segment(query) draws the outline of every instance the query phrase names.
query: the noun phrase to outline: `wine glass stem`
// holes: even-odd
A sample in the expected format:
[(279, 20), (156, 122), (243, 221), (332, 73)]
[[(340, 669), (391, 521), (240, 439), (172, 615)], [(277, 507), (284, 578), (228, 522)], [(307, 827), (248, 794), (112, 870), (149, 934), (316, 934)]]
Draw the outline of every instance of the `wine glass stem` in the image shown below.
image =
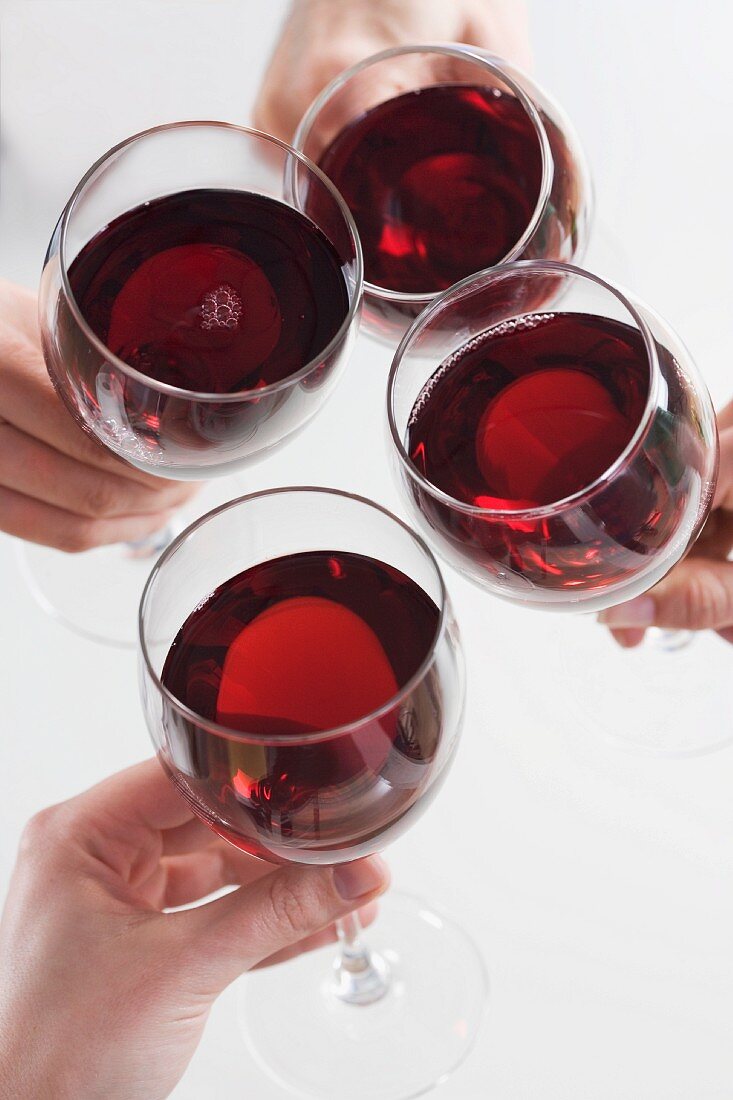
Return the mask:
[(340, 949), (339, 954), (333, 965), (333, 992), (341, 1002), (352, 1005), (366, 1005), (374, 1003), (384, 997), (391, 987), (391, 977), (389, 965), (383, 957), (367, 948), (361, 941), (361, 927), (357, 912), (353, 912), (337, 922)]
[(684, 648), (694, 640), (694, 632), (688, 630), (651, 627), (647, 632), (647, 644), (658, 650), (672, 652)]
[(129, 541), (124, 544), (126, 556), (133, 559), (149, 558), (156, 557), (166, 548), (177, 534), (177, 529), (173, 523), (169, 522), (161, 529), (139, 540)]

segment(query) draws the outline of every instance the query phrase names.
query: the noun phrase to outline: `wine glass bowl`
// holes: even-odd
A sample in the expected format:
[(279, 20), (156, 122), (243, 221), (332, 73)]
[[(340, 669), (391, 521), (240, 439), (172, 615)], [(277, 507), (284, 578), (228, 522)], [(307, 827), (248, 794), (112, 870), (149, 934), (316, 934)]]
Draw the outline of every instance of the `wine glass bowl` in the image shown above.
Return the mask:
[[(387, 512), (361, 498), (329, 490), (297, 488), (258, 493), (234, 501), (202, 517), (170, 545), (153, 570), (142, 598), (140, 614), (140, 680), (147, 723), (162, 765), (196, 814), (227, 840), (250, 853), (275, 862), (335, 863), (376, 852), (398, 835), (426, 808), (444, 778), (456, 747), (462, 714), (463, 670), (455, 623), (438, 567), (422, 540)], [(166, 662), (184, 620), (234, 575), (267, 561), (326, 550), (339, 570), (340, 555), (369, 554), (376, 548), (382, 562), (419, 586), (436, 612), (425, 652), (416, 656), (414, 674), (375, 710), (337, 728), (294, 733), (287, 722), (271, 722), (266, 731), (249, 732), (225, 726), (193, 710), (172, 692)], [(391, 631), (397, 645), (409, 645), (413, 635), (401, 627), (396, 609)]]
[[(104, 155), (82, 179), (65, 208), (49, 246), (40, 288), (41, 335), (47, 367), (55, 388), (78, 423), (106, 447), (132, 465), (159, 476), (186, 480), (225, 474), (260, 456), (306, 425), (332, 391), (347, 360), (358, 328), (362, 279), (361, 250), (351, 215), (335, 189), (314, 164), (287, 144), (257, 131), (216, 122), (184, 122), (155, 128), (129, 138)], [(143, 314), (148, 343), (111, 350), (111, 332), (122, 347), (125, 325), (136, 312)], [(118, 282), (98, 276), (99, 258), (86, 252), (100, 239), (124, 275)], [(306, 189), (317, 201), (317, 225), (307, 221), (298, 207), (297, 193)], [(185, 302), (185, 281), (200, 282), (200, 302)], [(162, 330), (161, 312), (179, 310), (172, 333)], [(183, 343), (196, 369), (187, 373), (178, 368)], [(247, 233), (238, 237), (238, 218), (249, 217)], [(86, 312), (79, 300), (83, 289), (89, 290)], [(203, 260), (196, 250), (210, 249)]]
[[(198, 520), (166, 550), (151, 574), (139, 608), (139, 661), (141, 692), (147, 724), (163, 767), (197, 816), (236, 847), (275, 863), (336, 864), (375, 852), (400, 834), (425, 809), (445, 778), (457, 746), (463, 714), (464, 674), (455, 621), (437, 563), (423, 540), (393, 515), (366, 499), (330, 489), (290, 488), (251, 494), (224, 505)], [(240, 991), (239, 1019), (251, 1052), (278, 1082), (318, 1100), (351, 1096), (407, 1100), (444, 1079), (469, 1053), (480, 1026), (487, 989), (482, 959), (465, 933), (415, 899), (395, 899), (391, 894), (380, 902), (378, 950), (362, 942), (357, 912), (338, 920), (339, 954), (334, 960), (327, 948), (247, 978)], [(263, 1012), (263, 1004), (289, 1006), (287, 1012)], [(325, 714), (346, 716), (347, 721), (325, 721)], [(404, 1059), (404, 1050), (419, 1051), (420, 1057)]]
[[(436, 299), (407, 332), (395, 354), (388, 385), (388, 422), (395, 473), (411, 515), (430, 543), (459, 571), (495, 595), (530, 606), (561, 611), (598, 611), (646, 591), (665, 575), (695, 541), (711, 507), (717, 471), (717, 431), (712, 401), (691, 357), (673, 330), (653, 311), (627, 293), (579, 268), (547, 261), (520, 261), (471, 276)], [(494, 476), (505, 479), (524, 458), (534, 480), (542, 468), (547, 483), (561, 484), (557, 473), (565, 465), (570, 491), (531, 501), (499, 499), (538, 491), (480, 488), (474, 468), (472, 488), (454, 478), (459, 433), (470, 442), (472, 463), (493, 461)], [(526, 418), (518, 428), (510, 410), (538, 362), (554, 386), (553, 405), (605, 420), (582, 449), (584, 425), (576, 419), (563, 421), (559, 440)], [(436, 485), (435, 456), (441, 451), (448, 480)], [(537, 302), (546, 300), (549, 287), (555, 310), (537, 314)], [(432, 399), (435, 409), (429, 432), (426, 425)], [(578, 378), (583, 388), (569, 393)], [(493, 390), (491, 378), (504, 378)]]
[(592, 188), (585, 158), (576, 134), (561, 108), (533, 81), (508, 62), (471, 45), (406, 45), (380, 52), (341, 73), (316, 98), (301, 121), (292, 142), (330, 175), (352, 210), (365, 252), (365, 325), (371, 334), (393, 344), (436, 294), (474, 271), (519, 258), (543, 258), (569, 262), (581, 259), (588, 239), (592, 208)]

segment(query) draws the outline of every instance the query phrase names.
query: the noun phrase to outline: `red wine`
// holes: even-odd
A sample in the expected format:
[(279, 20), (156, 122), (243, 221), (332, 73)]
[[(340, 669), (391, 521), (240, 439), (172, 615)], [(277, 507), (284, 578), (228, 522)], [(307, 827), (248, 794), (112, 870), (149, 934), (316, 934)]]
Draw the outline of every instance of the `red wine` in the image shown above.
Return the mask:
[(91, 239), (69, 266), (69, 282), (83, 316), (94, 332), (116, 356), (155, 380), (190, 391), (222, 394), (246, 390), (254, 391), (287, 378), (318, 356), (335, 336), (349, 311), (349, 300), (339, 257), (329, 240), (308, 218), (286, 205), (263, 195), (231, 190), (192, 190), (161, 197), (123, 213)]
[(620, 322), (579, 314), (547, 313), (504, 322), (465, 345), (434, 374), (416, 402), (409, 425), (411, 459), (432, 483), (459, 501), (485, 508), (519, 510), (552, 504), (585, 488), (598, 478), (624, 450), (638, 426), (646, 404), (649, 374), (648, 360), (640, 334)]
[[(333, 206), (322, 203), (318, 225), (335, 225), (337, 239), (332, 242), (308, 218), (280, 202), (262, 195), (230, 190), (193, 190), (161, 197), (125, 212), (89, 241), (69, 266), (69, 283), (82, 314), (98, 338), (144, 377), (133, 377), (90, 338), (63, 290), (43, 349), (50, 377), (77, 422), (123, 459), (144, 470), (179, 478), (199, 478), (207, 473), (223, 473), (274, 446), (306, 424), (332, 390), (348, 354), (350, 329), (343, 327), (355, 294), (355, 245), (341, 222), (334, 223)], [(170, 393), (147, 384), (146, 377), (181, 389)]]
[(521, 238), (531, 219), (539, 198), (542, 174), (541, 148), (532, 121), (517, 97), (488, 87), (445, 83), (405, 93), (380, 104), (353, 120), (339, 133), (320, 158), (320, 166), (343, 195), (355, 219), (364, 250), (365, 276), (370, 283), (397, 291), (432, 295), (471, 273), (498, 263)]
[(659, 419), (653, 426), (648, 449), (598, 490), (589, 506), (564, 505), (540, 515), (515, 514), (556, 504), (582, 492), (602, 478), (631, 442), (643, 417), (648, 397), (650, 375), (647, 352), (639, 331), (612, 319), (573, 313), (545, 313), (509, 320), (476, 337), (440, 366), (417, 399), (408, 424), (407, 445), (412, 462), (430, 483), (457, 502), (496, 511), (493, 515), (476, 516), (440, 501), (415, 484), (413, 489), (420, 510), (475, 577), (483, 570), (501, 583), (556, 588), (608, 585), (637, 570), (675, 534), (680, 506), (670, 487), (680, 473), (669, 469), (675, 455), (663, 433), (672, 427)]
[[(163, 758), (175, 782), (196, 809), (224, 837), (248, 851), (277, 860), (294, 848), (325, 854), (346, 847), (353, 856), (376, 835), (402, 824), (428, 782), (440, 732), (440, 699), (429, 676), (396, 705), (351, 732), (320, 740), (307, 736), (357, 722), (387, 705), (418, 671), (434, 645), (439, 617), (437, 606), (415, 582), (392, 567), (354, 553), (311, 551), (272, 560), (252, 567), (218, 587), (186, 620), (171, 646), (161, 677), (168, 690), (197, 716), (233, 730), (231, 737), (205, 730), (203, 723), (181, 721), (174, 734), (169, 730), (169, 759)], [(236, 733), (280, 740), (266, 744), (246, 742)]]

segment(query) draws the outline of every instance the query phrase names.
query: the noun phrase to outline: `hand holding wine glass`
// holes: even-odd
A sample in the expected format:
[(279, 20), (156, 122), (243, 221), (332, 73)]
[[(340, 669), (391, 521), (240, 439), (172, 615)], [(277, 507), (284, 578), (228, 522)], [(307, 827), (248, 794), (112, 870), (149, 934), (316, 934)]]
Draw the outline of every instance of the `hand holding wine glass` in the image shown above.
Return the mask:
[[(607, 624), (636, 631), (627, 641), (640, 642), (645, 626), (730, 626), (729, 522), (724, 510), (730, 501), (730, 439), (727, 420), (722, 421), (723, 477), (715, 498), (719, 439), (712, 402), (694, 361), (671, 327), (647, 306), (594, 275), (570, 265), (535, 261), (505, 264), (472, 277), (441, 295), (413, 326), (395, 356), (390, 378), (388, 407), (397, 475), (415, 520), (450, 562), (485, 589), (521, 605), (564, 612), (601, 611)], [(657, 635), (658, 644), (632, 656), (610, 643), (605, 631), (578, 623), (575, 645), (568, 630), (558, 650), (558, 673), (568, 682), (568, 703), (584, 727), (598, 729), (610, 740), (638, 752), (675, 756), (718, 750), (733, 737), (727, 720), (729, 653), (714, 636), (701, 640), (685, 658), (680, 636)], [(716, 500), (718, 527), (684, 560), (700, 534)], [(556, 309), (536, 309), (548, 300)]]
[(714, 630), (727, 641), (733, 643), (733, 563), (729, 560), (733, 546), (733, 401), (718, 416), (720, 447), (720, 466), (713, 510), (691, 554), (674, 568), (666, 578), (649, 593), (601, 613), (600, 621), (608, 625), (616, 641), (625, 648), (633, 648), (642, 642), (647, 628), (653, 626), (675, 630)]
[[(428, 547), (401, 521), (368, 500), (332, 489), (298, 487), (253, 493), (213, 510), (182, 533), (160, 557), (148, 580), (140, 606), (140, 688), (147, 724), (161, 762), (178, 792), (205, 824), (235, 847), (272, 862), (334, 866), (376, 853), (411, 826), (435, 797), (453, 761), (462, 727), (464, 678), (458, 632), (442, 577)], [(461, 929), (430, 911), (421, 900), (390, 895), (380, 911), (375, 948), (362, 940), (357, 918), (339, 922), (340, 951), (329, 959), (318, 954), (243, 982), (238, 1019), (254, 1057), (282, 1084), (316, 1100), (400, 1100), (421, 1094), (461, 1063), (477, 1035), (487, 991), (481, 956)]]
[[(102, 1097), (106, 1100), (160, 1100), (170, 1094), (194, 1053), (215, 998), (243, 971), (281, 960), (335, 938), (332, 922), (359, 905), (359, 920), (369, 922), (376, 912), (372, 900), (387, 887), (388, 874), (378, 857), (349, 863), (338, 869), (310, 867), (272, 868), (220, 840), (197, 819), (169, 782), (156, 761), (148, 761), (109, 778), (76, 798), (42, 811), (27, 825), (0, 929), (0, 1076), (4, 1096)], [(174, 913), (162, 910), (190, 903), (227, 885), (240, 888), (202, 906)]]
[[(526, 68), (531, 66), (531, 58), (525, 5), (517, 0), (402, 0), (353, 0), (336, 6), (329, 0), (298, 0), (292, 7), (266, 73), (254, 110), (255, 126), (289, 141), (304, 112), (314, 98), (338, 73), (371, 54), (393, 46), (425, 41), (462, 42), (485, 48)], [(420, 64), (435, 64), (437, 59), (421, 59)], [(348, 111), (342, 121), (348, 121)]]
[[(50, 242), (41, 279), (39, 326), (46, 369), (57, 394), (82, 429), (148, 481), (161, 476), (181, 483), (219, 478), (209, 494), (225, 500), (240, 491), (225, 480), (303, 428), (328, 397), (345, 367), (359, 324), (362, 285), (360, 245), (348, 211), (330, 183), (294, 149), (266, 135), (222, 122), (164, 124), (132, 137), (105, 153), (81, 180), (66, 205)], [(173, 533), (158, 521), (144, 545), (128, 545), (137, 535), (71, 563), (40, 547), (26, 548), (22, 559), (32, 589), (43, 608), (87, 638), (125, 647), (135, 644), (134, 608), (147, 568), (144, 559), (160, 551)], [(318, 203), (318, 216), (310, 220), (301, 212), (303, 193)], [(190, 491), (178, 489), (178, 501)]]
[(0, 370), (3, 376), (0, 391), (0, 529), (19, 538), (68, 551), (81, 551), (97, 545), (145, 538), (164, 526), (170, 514), (195, 491), (193, 486), (157, 478), (128, 466), (87, 436), (70, 416), (54, 390), (44, 364), (38, 330), (36, 297), (24, 289), (0, 280)]
[[(394, 32), (399, 20), (386, 20), (388, 46), (340, 71), (308, 106), (292, 139), (294, 146), (315, 162), (337, 187), (354, 217), (364, 253), (364, 327), (373, 337), (394, 346), (409, 323), (443, 291), (470, 274), (521, 257), (576, 261), (585, 251), (592, 214), (592, 187), (581, 144), (562, 108), (510, 60), (498, 55), (499, 43), (467, 21), (460, 32), (465, 41), (450, 39), (439, 19), (430, 27), (417, 17), (411, 37)], [(392, 6), (376, 7), (378, 22)], [(456, 6), (443, 4), (443, 17)], [(492, 5), (481, 5), (484, 18)]]

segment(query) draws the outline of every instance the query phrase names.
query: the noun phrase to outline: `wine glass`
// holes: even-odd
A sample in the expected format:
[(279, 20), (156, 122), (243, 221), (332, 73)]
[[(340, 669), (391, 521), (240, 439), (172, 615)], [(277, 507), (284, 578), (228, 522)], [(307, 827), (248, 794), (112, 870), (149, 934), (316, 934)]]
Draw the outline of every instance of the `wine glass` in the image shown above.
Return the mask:
[[(597, 611), (631, 599), (659, 582), (693, 545), (711, 508), (717, 472), (717, 429), (710, 395), (685, 346), (666, 322), (630, 294), (577, 267), (546, 261), (520, 261), (467, 278), (436, 299), (405, 335), (395, 355), (388, 383), (388, 421), (394, 468), (411, 516), (436, 548), (462, 574), (495, 595), (527, 607), (559, 611)], [(621, 650), (596, 626), (573, 645), (565, 638), (559, 648), (581, 722), (591, 719), (615, 740), (644, 752), (683, 755), (717, 749), (733, 737), (722, 692), (728, 678), (724, 645), (714, 636), (702, 639), (689, 651), (664, 634), (638, 652)], [(550, 302), (551, 309), (537, 312), (538, 302)]]
[(365, 330), (393, 347), (413, 319), (444, 289), (475, 271), (520, 258), (545, 258), (569, 262), (583, 258), (591, 225), (592, 185), (581, 145), (563, 110), (516, 66), (477, 47), (460, 44), (402, 45), (376, 54), (343, 71), (316, 98), (301, 121), (292, 141), (329, 175), (351, 208), (362, 242), (365, 259)]
[[(456, 625), (438, 565), (424, 542), (397, 518), (365, 498), (324, 488), (289, 488), (256, 493), (225, 504), (194, 523), (166, 549), (150, 575), (140, 606), (140, 683), (147, 724), (164, 769), (195, 813), (226, 840), (257, 856), (280, 863), (335, 864), (377, 852), (409, 826), (428, 806), (446, 775), (457, 746), (463, 713), (464, 675)], [(329, 971), (329, 949), (243, 979), (242, 1019), (249, 1044), (268, 1070), (281, 1082), (319, 1100), (378, 1097), (386, 1100), (415, 1096), (439, 1081), (465, 1057), (477, 1034), (487, 987), (481, 958), (463, 932), (413, 899), (387, 898), (372, 932), (379, 950), (364, 946), (355, 915), (340, 923), (341, 949)], [(353, 687), (338, 658), (315, 624), (327, 594), (360, 611), (345, 657), (358, 665), (375, 660), (372, 644), (360, 650), (363, 629), (373, 631), (395, 671), (394, 691), (369, 713), (327, 729), (311, 708), (340, 706)], [(298, 661), (286, 656), (292, 637), (288, 608), (296, 615), (314, 610)], [(251, 700), (261, 688), (257, 669), (263, 661), (280, 695), (263, 706)], [(319, 661), (316, 689), (300, 685), (300, 661)], [(399, 601), (396, 583), (419, 599), (420, 613)], [(280, 640), (271, 649), (272, 607), (282, 616)], [(238, 713), (236, 725), (211, 719), (222, 711)], [(245, 662), (231, 672), (234, 647)]]
[[(45, 361), (56, 390), (80, 427), (124, 461), (155, 476), (183, 480), (226, 478), (208, 485), (184, 515), (184, 523), (222, 500), (241, 494), (242, 486), (228, 475), (263, 457), (305, 426), (332, 392), (348, 359), (359, 326), (363, 260), (353, 218), (329, 179), (302, 154), (276, 138), (254, 130), (218, 122), (183, 122), (154, 128), (127, 139), (100, 158), (77, 185), (55, 229), (46, 258), (40, 289), (40, 326)], [(88, 638), (134, 647), (136, 634), (134, 610), (150, 565), (150, 554), (159, 552), (173, 534), (167, 530), (142, 545), (105, 547), (71, 557), (43, 547), (26, 546), (26, 565), (36, 594), (47, 609)], [(318, 207), (310, 219), (301, 212), (306, 193)]]

